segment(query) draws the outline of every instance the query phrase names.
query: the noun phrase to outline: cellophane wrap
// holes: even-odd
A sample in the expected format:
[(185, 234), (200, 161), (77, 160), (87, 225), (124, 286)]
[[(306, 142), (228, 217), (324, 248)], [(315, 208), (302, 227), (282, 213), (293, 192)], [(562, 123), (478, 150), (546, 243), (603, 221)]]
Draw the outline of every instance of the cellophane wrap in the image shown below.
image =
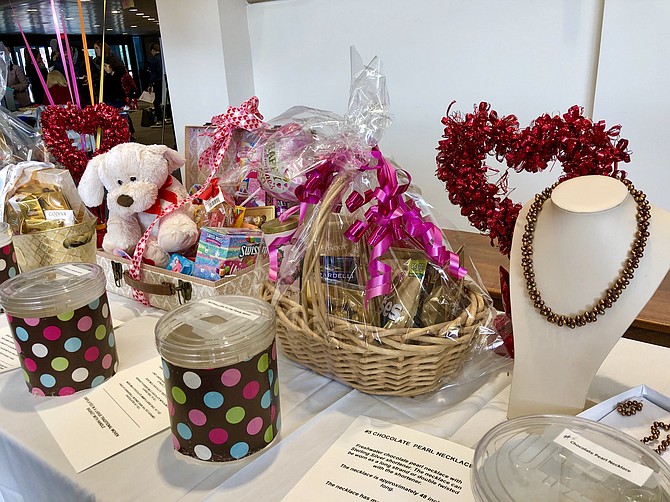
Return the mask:
[[(301, 221), (294, 234), (283, 242), (275, 279), (268, 282), (263, 295), (274, 304), (278, 317), (278, 337), (287, 356), (321, 373), (371, 394), (414, 396), (473, 381), (506, 364), (510, 358), (493, 354), (502, 345), (493, 327), (495, 309), (472, 264), (459, 265), (457, 255), (436, 223), (433, 213), (406, 171), (384, 158), (377, 145), (391, 119), (385, 81), (377, 58), (365, 67), (354, 59), (348, 114), (343, 117), (331, 112), (295, 106), (270, 122), (268, 127), (246, 134), (237, 156), (245, 159), (245, 169), (257, 169), (260, 182), (276, 197), (296, 202)], [(240, 177), (234, 168), (226, 171)]]
[(52, 163), (25, 161), (14, 164), (9, 164), (0, 170), (0, 221), (8, 222), (14, 235), (12, 240), (20, 269), (24, 272), (52, 264), (71, 262), (84, 262), (95, 263), (95, 244), (96, 220), (80, 199), (76, 187), (68, 170), (56, 168)]
[[(0, 169), (8, 164), (28, 160), (32, 160), (43, 161), (48, 157), (44, 143), (40, 135), (35, 129), (19, 119), (13, 116), (10, 111), (0, 105)], [(0, 100), (4, 97), (6, 89), (8, 65), (1, 56), (0, 58)]]

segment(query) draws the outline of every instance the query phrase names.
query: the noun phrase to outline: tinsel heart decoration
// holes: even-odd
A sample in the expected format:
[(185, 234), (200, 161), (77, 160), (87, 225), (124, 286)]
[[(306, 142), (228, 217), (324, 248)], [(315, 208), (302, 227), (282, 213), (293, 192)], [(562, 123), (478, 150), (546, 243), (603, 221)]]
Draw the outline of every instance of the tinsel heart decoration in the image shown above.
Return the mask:
[[(117, 109), (104, 103), (100, 103), (80, 109), (70, 102), (64, 106), (46, 106), (41, 115), (42, 135), (47, 146), (52, 155), (64, 166), (69, 170), (77, 185), (91, 157), (106, 152), (116, 145), (130, 141), (130, 133), (127, 120), (120, 115)], [(79, 134), (85, 134), (96, 135), (99, 128), (102, 132), (100, 147), (92, 155), (85, 151), (78, 149), (67, 135), (68, 131), (73, 131)]]
[[(484, 101), (464, 116), (458, 113), (450, 114), (451, 104), (442, 122), (445, 126), (443, 139), (439, 141), (437, 160), (437, 177), (444, 182), (451, 202), (461, 207), (461, 213), (482, 233), (488, 232), (492, 246), (496, 242), (501, 253), (509, 255), (515, 222), (522, 205), (509, 199), (508, 175), (510, 170), (535, 173), (545, 170), (550, 163), (559, 162), (563, 169), (559, 179), (564, 180), (584, 175), (604, 175), (625, 179), (626, 172), (618, 169), (618, 162), (629, 162), (628, 140), (619, 138), (620, 124), (607, 129), (604, 121), (594, 122), (583, 115), (583, 110), (575, 104), (563, 115), (543, 115), (535, 119), (529, 127), (520, 129), (516, 115), (500, 116)], [(489, 182), (489, 177), (498, 172), (485, 164), (489, 155), (508, 165), (496, 183)]]

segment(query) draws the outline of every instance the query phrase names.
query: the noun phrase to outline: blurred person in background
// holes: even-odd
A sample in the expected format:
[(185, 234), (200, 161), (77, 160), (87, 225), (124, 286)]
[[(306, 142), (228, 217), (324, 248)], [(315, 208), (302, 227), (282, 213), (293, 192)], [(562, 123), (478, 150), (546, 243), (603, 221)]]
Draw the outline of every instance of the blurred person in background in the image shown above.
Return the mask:
[[(149, 80), (150, 85), (148, 89), (154, 93), (154, 110), (157, 122), (151, 127), (161, 127), (164, 116), (162, 107), (163, 95), (163, 67), (162, 56), (160, 50), (160, 44), (156, 42), (150, 45), (150, 57), (148, 58), (150, 75)], [(167, 112), (165, 119), (169, 122), (170, 118)]]
[(31, 104), (30, 96), (28, 91), (29, 85), (28, 79), (22, 67), (16, 64), (14, 64), (8, 51), (5, 48), (5, 60), (8, 65), (8, 69), (6, 87), (13, 90), (14, 101), (18, 107), (24, 107)]
[(41, 54), (37, 51), (30, 49), (35, 59), (37, 65), (36, 69), (29, 55), (27, 55), (26, 62), (26, 74), (29, 80), (34, 103), (39, 104), (43, 104), (45, 94), (44, 89), (39, 77), (40, 72), (45, 82), (47, 81), (47, 69), (42, 58)]
[[(59, 70), (53, 70), (47, 74), (47, 86), (51, 95), (55, 105), (65, 104), (71, 101), (70, 93), (65, 76)], [(43, 99), (43, 104), (48, 105), (48, 99), (45, 95)]]

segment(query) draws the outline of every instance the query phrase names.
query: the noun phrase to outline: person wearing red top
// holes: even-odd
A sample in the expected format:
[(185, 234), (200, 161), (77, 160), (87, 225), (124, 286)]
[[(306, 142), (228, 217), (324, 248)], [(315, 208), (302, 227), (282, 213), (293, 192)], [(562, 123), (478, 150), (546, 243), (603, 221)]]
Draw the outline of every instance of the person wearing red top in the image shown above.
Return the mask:
[[(51, 95), (55, 105), (65, 104), (72, 101), (67, 82), (63, 74), (57, 70), (53, 70), (47, 74), (47, 86)], [(46, 95), (44, 97), (44, 104), (50, 104)]]

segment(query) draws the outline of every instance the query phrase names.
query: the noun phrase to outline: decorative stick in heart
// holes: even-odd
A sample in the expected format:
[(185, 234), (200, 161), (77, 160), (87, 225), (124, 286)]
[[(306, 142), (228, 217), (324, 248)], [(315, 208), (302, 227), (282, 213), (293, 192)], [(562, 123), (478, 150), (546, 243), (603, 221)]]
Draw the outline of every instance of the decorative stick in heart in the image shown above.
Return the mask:
[[(514, 225), (522, 205), (511, 201), (507, 184), (507, 176), (510, 169), (520, 172), (539, 172), (545, 170), (550, 162), (558, 161), (562, 166), (561, 180), (584, 175), (604, 175), (624, 179), (627, 173), (618, 169), (618, 162), (630, 162), (627, 139), (619, 139), (620, 125), (607, 129), (604, 121), (595, 122), (584, 116), (581, 107), (573, 106), (563, 115), (541, 115), (528, 128), (520, 129), (516, 115), (500, 116), (485, 101), (464, 117), (457, 113), (449, 114), (452, 102), (442, 122), (445, 126), (443, 139), (439, 142), (437, 160), (437, 177), (444, 182), (451, 202), (461, 207), (461, 212), (475, 228), (484, 233), (488, 231), (493, 246), (496, 239), (500, 252), (509, 256)], [(488, 155), (494, 155), (498, 161), (506, 161), (507, 167), (497, 184), (487, 181), (493, 169), (485, 164)]]
[[(91, 157), (106, 152), (116, 145), (130, 141), (130, 133), (128, 123), (119, 113), (117, 109), (104, 103), (100, 103), (80, 109), (71, 103), (64, 106), (47, 106), (41, 115), (42, 130), (45, 143), (54, 157), (69, 170), (77, 185)], [(98, 129), (102, 129), (102, 140), (98, 149), (91, 155), (75, 146), (72, 139), (68, 137), (68, 131), (72, 131), (82, 135), (95, 135)]]

